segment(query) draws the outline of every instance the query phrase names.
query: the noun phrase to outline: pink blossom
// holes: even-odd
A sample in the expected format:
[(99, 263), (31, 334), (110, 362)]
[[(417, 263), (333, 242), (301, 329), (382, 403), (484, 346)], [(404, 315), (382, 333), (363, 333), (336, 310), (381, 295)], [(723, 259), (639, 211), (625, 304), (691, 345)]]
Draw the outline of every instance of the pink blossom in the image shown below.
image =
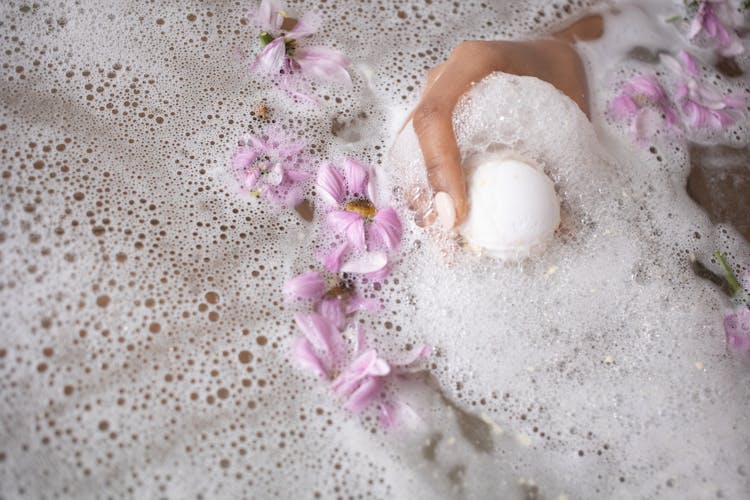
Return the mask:
[(723, 96), (699, 81), (699, 71), (697, 63), (692, 55), (682, 49), (679, 54), (680, 61), (669, 55), (661, 55), (662, 63), (680, 78), (675, 90), (674, 99), (680, 103), (685, 122), (692, 128), (702, 128), (721, 129), (733, 124), (736, 120), (740, 109), (744, 108), (745, 100), (744, 96), (731, 95)]
[(263, 136), (244, 135), (240, 138), (238, 147), (234, 152), (231, 163), (233, 172), (241, 191), (265, 198), (278, 205), (290, 207), (297, 205), (302, 199), (302, 185), (309, 177), (309, 173), (305, 171), (308, 163), (307, 159), (302, 153), (305, 146), (305, 141), (291, 138), (280, 129), (272, 128)]
[(750, 308), (746, 305), (739, 307), (734, 311), (726, 316), (723, 323), (724, 327), (726, 343), (730, 350), (742, 355), (750, 356)]
[(311, 271), (299, 275), (290, 280), (284, 285), (283, 292), (288, 297), (302, 299), (318, 298), (325, 292), (326, 284), (322, 276), (317, 272)]
[(317, 101), (309, 95), (308, 80), (326, 81), (351, 86), (351, 78), (347, 69), (351, 64), (350, 60), (338, 50), (317, 46), (299, 47), (299, 41), (314, 34), (318, 29), (321, 23), (320, 17), (310, 11), (299, 18), (293, 28), (285, 32), (281, 28), (287, 15), (278, 3), (272, 0), (262, 0), (257, 12), (251, 18), (255, 26), (261, 30), (259, 37), (263, 48), (261, 52), (250, 66), (250, 71), (269, 77), (295, 99), (313, 103)]
[(349, 272), (368, 275), (381, 274), (390, 265), (389, 254), (399, 249), (403, 231), (400, 219), (395, 209), (389, 206), (378, 208), (375, 192), (373, 175), (367, 167), (351, 159), (345, 159), (340, 168), (330, 163), (323, 164), (318, 171), (317, 182), (320, 196), (330, 209), (326, 219), (329, 227), (334, 233), (344, 237), (344, 242), (334, 248), (322, 258), (324, 266), (332, 272)]
[(356, 294), (352, 288), (341, 284), (337, 276), (332, 278), (335, 284), (330, 287), (320, 272), (310, 271), (294, 277), (284, 284), (283, 291), (288, 299), (296, 299), (313, 300), (315, 312), (323, 317), (338, 330), (342, 330), (346, 324), (347, 316), (361, 310), (376, 312), (382, 307), (379, 301)]
[(654, 134), (661, 122), (665, 120), (668, 125), (673, 125), (676, 120), (676, 115), (673, 109), (672, 104), (662, 86), (654, 75), (636, 75), (624, 83), (621, 92), (612, 102), (610, 106), (611, 113), (617, 118), (628, 120), (638, 139), (643, 139)]
[[(431, 354), (431, 349), (425, 345), (416, 348), (400, 361), (390, 362), (381, 357), (377, 350), (369, 346), (361, 326), (357, 324), (356, 333), (356, 343), (349, 353), (347, 362), (343, 357), (332, 355), (333, 349), (321, 338), (328, 337), (332, 329), (332, 325), (319, 315), (296, 316), (298, 326), (305, 336), (294, 343), (292, 356), (301, 367), (329, 381), (332, 392), (345, 400), (344, 407), (354, 413), (358, 413), (380, 399), (380, 395), (385, 395), (387, 383), (393, 385), (409, 374), (414, 365)], [(380, 401), (380, 421), (388, 427), (395, 422), (396, 415), (395, 410), (401, 405), (396, 405), (386, 398)], [(334, 377), (335, 370), (340, 367), (342, 371)], [(313, 325), (313, 318), (317, 318), (317, 323)]]
[(701, 0), (696, 14), (691, 23), (688, 35), (691, 39), (703, 31), (709, 39), (716, 43), (718, 52), (722, 55), (728, 57), (738, 55), (744, 52), (744, 48), (742, 42), (732, 26), (729, 20), (731, 13), (725, 0)]

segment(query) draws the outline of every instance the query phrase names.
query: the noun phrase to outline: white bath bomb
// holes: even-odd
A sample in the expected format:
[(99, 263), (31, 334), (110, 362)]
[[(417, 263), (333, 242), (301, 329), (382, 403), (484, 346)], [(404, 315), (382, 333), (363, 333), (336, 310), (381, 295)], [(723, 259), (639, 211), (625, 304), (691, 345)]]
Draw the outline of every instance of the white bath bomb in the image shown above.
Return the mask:
[(466, 164), (468, 179), (469, 212), (465, 222), (458, 228), (471, 248), (500, 259), (516, 259), (524, 257), (541, 248), (551, 239), (560, 221), (560, 205), (550, 178), (537, 166), (507, 154), (483, 154), (472, 159)]

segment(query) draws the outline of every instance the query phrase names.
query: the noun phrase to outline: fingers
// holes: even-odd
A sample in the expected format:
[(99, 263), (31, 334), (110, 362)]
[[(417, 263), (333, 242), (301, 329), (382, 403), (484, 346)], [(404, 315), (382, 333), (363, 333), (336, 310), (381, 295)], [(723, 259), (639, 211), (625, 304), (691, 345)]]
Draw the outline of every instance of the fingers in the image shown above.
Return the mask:
[(454, 102), (445, 101), (442, 105), (427, 95), (415, 110), (413, 121), (414, 126), (424, 158), (428, 181), (435, 194), (435, 207), (439, 220), (446, 230), (463, 221), (467, 211), (465, 185), (465, 181), (460, 161), (460, 154), (454, 135), (452, 124), (452, 113)]

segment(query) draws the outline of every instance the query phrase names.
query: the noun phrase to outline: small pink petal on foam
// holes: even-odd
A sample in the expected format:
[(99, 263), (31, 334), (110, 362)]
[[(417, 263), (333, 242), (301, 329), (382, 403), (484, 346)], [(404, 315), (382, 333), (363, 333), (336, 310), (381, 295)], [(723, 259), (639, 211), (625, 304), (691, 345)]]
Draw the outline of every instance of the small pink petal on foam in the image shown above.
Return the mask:
[(323, 362), (315, 352), (312, 344), (306, 338), (298, 338), (294, 344), (292, 350), (292, 358), (303, 368), (311, 371), (321, 377), (325, 377), (327, 372)]
[(337, 207), (341, 204), (346, 193), (346, 187), (344, 178), (340, 172), (330, 163), (324, 163), (319, 169), (317, 177), (317, 184), (320, 189), (320, 195), (326, 203), (332, 206)]
[(377, 299), (365, 298), (354, 294), (347, 302), (345, 312), (348, 314), (363, 310), (370, 312), (377, 312), (382, 308), (382, 304)]
[(389, 251), (396, 251), (400, 245), (402, 234), (402, 226), (397, 212), (391, 207), (386, 207), (377, 211), (370, 227), (371, 234), (375, 237), (376, 242), (382, 243)]
[(732, 313), (726, 316), (724, 320), (724, 326), (726, 342), (729, 349), (739, 354), (750, 355), (750, 308), (743, 306)]
[(344, 159), (343, 166), (347, 184), (350, 194), (363, 195), (365, 192), (368, 180), (368, 171), (364, 166), (353, 160), (349, 159)]
[(281, 9), (279, 3), (273, 0), (262, 0), (257, 11), (250, 17), (255, 26), (263, 30), (275, 32), (279, 30), (283, 21), (283, 18), (280, 13)]
[(365, 245), (365, 238), (364, 221), (359, 214), (342, 210), (335, 210), (328, 213), (327, 218), (328, 225), (335, 233), (345, 235), (348, 242), (358, 249), (363, 249)]
[(259, 153), (256, 149), (246, 146), (240, 146), (235, 152), (232, 158), (232, 165), (235, 170), (239, 171), (249, 167), (258, 159)]
[(391, 365), (395, 368), (404, 368), (430, 356), (432, 352), (432, 347), (426, 344), (422, 344), (411, 349), (406, 357), (402, 360), (398, 362), (391, 362)]
[(367, 252), (357, 256), (343, 263), (340, 268), (341, 272), (360, 274), (368, 274), (378, 272), (388, 265), (388, 258), (386, 253), (382, 252)]
[(337, 348), (336, 343), (338, 332), (328, 319), (318, 313), (314, 312), (309, 314), (295, 313), (295, 321), (300, 330), (308, 341), (317, 349), (331, 356), (335, 356)]
[(350, 60), (340, 52), (335, 50), (324, 47), (301, 47), (295, 51), (295, 59), (303, 74), (317, 79), (330, 81), (348, 86), (351, 86), (351, 77), (346, 68), (350, 65)]
[(257, 166), (246, 173), (242, 183), (245, 188), (249, 190), (253, 190), (257, 184), (260, 176), (260, 170)]
[(345, 242), (324, 255), (320, 260), (323, 265), (329, 272), (336, 273), (340, 272), (342, 258), (350, 249), (350, 245)]
[(291, 279), (284, 285), (283, 290), (284, 295), (291, 298), (310, 299), (315, 299), (321, 297), (325, 291), (326, 284), (320, 273), (314, 271), (310, 271), (301, 274)]
[(614, 99), (611, 104), (611, 110), (614, 115), (619, 118), (629, 117), (634, 115), (637, 111), (637, 105), (630, 96), (623, 94)]
[(285, 42), (283, 37), (279, 37), (268, 44), (263, 50), (250, 67), (250, 70), (262, 74), (273, 75), (278, 74), (281, 69), (284, 62), (285, 54)]
[(346, 322), (346, 315), (341, 300), (334, 298), (324, 297), (318, 305), (317, 304), (316, 310), (338, 329), (340, 330), (344, 329)]
[(368, 377), (360, 385), (350, 396), (345, 405), (348, 410), (354, 413), (358, 413), (371, 404), (378, 396), (384, 385), (384, 379), (381, 377)]
[(394, 266), (393, 262), (388, 261), (383, 267), (375, 271), (368, 273), (364, 274), (365, 277), (370, 280), (375, 281), (383, 280), (389, 276)]

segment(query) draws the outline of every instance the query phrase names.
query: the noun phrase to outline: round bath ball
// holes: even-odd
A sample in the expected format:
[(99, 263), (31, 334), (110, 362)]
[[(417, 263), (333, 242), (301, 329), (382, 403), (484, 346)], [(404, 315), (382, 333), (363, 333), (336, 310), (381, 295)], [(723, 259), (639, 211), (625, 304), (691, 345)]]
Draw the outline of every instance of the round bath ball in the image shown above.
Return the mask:
[(459, 230), (472, 249), (499, 259), (517, 259), (525, 257), (544, 246), (552, 237), (560, 221), (560, 205), (551, 180), (540, 168), (526, 161), (508, 155), (486, 154), (476, 157), (467, 163), (468, 175), (468, 193), (470, 204), (468, 216)]

